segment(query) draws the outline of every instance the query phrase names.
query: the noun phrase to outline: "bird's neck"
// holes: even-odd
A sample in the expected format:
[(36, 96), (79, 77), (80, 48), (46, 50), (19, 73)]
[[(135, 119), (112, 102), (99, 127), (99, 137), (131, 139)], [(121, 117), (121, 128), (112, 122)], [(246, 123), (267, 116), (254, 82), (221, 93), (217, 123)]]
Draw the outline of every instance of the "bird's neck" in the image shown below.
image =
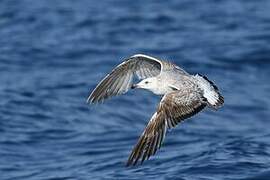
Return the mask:
[(170, 87), (162, 85), (156, 87), (155, 88), (147, 89), (157, 95), (163, 95), (169, 93), (173, 91)]

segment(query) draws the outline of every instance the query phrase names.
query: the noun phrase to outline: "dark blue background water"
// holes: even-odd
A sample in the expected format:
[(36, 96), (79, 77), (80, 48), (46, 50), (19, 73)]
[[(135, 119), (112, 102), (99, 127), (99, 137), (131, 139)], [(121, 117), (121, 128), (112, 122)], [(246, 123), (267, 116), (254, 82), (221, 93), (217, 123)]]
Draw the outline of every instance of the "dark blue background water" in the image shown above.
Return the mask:
[[(231, 179), (270, 179), (270, 80), (270, 1), (266, 0), (203, 0), (138, 1), (112, 0), (105, 1), (75, 0), (1, 0), (0, 5), (0, 170), (0, 180), (81, 179), (181, 179), (189, 180), (200, 179), (204, 180)], [(125, 58), (136, 53), (144, 53), (158, 57), (171, 60), (191, 73), (200, 73), (205, 74), (218, 85), (225, 98), (225, 106), (218, 112), (207, 110), (182, 124), (167, 134), (166, 140), (160, 151), (142, 166), (127, 168), (124, 165), (131, 150), (159, 102), (159, 97), (145, 91), (133, 91), (97, 106), (88, 106), (85, 101), (90, 92), (108, 72)]]

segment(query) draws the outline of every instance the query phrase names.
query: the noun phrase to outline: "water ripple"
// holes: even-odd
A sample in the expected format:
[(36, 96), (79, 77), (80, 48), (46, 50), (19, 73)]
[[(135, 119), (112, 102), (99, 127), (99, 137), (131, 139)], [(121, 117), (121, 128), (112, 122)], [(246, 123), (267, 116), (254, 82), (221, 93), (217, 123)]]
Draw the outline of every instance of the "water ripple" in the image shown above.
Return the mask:
[[(79, 2), (70, 0), (57, 2), (25, 0), (18, 1), (4, 0), (0, 2), (0, 99), (0, 179), (7, 180), (25, 179), (29, 180), (96, 179), (177, 179), (189, 180), (198, 179), (206, 180), (213, 179), (269, 179), (270, 147), (269, 120), (270, 94), (269, 78), (270, 36), (269, 1), (219, 1), (207, 0), (203, 3), (196, 1), (127, 1), (121, 0), (92, 2), (85, 0)], [(105, 75), (125, 58), (136, 53), (143, 53), (171, 60), (184, 68), (189, 72), (205, 74), (217, 84), (225, 98), (225, 106), (218, 112), (207, 110), (180, 125), (168, 133), (162, 148), (142, 166), (126, 168), (125, 163), (130, 152), (156, 108), (160, 98), (144, 91), (132, 91), (123, 96), (115, 97), (101, 105), (87, 106), (86, 99), (90, 92)]]

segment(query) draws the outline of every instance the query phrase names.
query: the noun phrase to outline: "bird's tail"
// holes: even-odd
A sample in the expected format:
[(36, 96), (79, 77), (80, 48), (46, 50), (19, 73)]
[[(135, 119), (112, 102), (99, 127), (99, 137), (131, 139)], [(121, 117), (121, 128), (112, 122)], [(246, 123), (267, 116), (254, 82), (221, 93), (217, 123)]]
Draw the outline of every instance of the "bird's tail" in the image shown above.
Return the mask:
[(223, 105), (224, 103), (224, 99), (222, 95), (220, 93), (216, 85), (205, 76), (198, 74), (194, 76), (197, 79), (199, 87), (202, 89), (204, 94), (203, 95), (207, 100), (209, 106), (215, 109), (217, 109)]

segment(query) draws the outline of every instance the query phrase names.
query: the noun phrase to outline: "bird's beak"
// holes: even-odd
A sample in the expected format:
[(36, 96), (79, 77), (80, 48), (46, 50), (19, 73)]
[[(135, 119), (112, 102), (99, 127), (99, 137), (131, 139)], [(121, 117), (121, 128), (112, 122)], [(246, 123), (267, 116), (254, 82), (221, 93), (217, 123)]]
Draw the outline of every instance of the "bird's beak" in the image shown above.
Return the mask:
[(138, 85), (136, 84), (132, 84), (131, 89), (134, 89), (138, 87)]

